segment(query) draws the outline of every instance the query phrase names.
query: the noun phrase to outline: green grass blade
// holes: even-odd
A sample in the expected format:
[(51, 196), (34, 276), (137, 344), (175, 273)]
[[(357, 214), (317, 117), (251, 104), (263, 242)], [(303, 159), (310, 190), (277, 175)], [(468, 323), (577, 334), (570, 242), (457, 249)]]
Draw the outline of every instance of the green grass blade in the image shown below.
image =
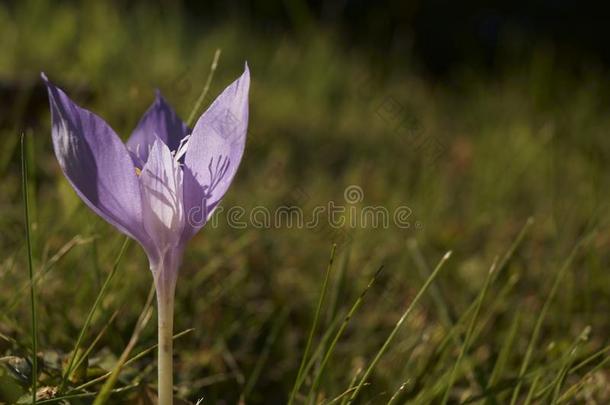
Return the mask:
[(529, 405), (534, 398), (534, 394), (540, 380), (542, 374), (541, 372), (537, 372), (535, 376), (531, 386), (526, 396), (524, 403), (524, 405)]
[(321, 362), (310, 391), (310, 394), (317, 390), (321, 381), (321, 377), (326, 366), (339, 340), (356, 312), (363, 302), (365, 296), (377, 279), (383, 268), (382, 265), (374, 274), (365, 288), (360, 294), (345, 317), (339, 329), (333, 339)]
[[(437, 285), (433, 284), (429, 289), (430, 296), (437, 307), (439, 318), (446, 328), (450, 328), (456, 322), (452, 315), (450, 307), (447, 304), (440, 289)], [(413, 261), (420, 277), (425, 281), (429, 276), (431, 271), (423, 255), (415, 238), (410, 238), (407, 243), (407, 246)], [(457, 347), (459, 347), (463, 344), (457, 335), (453, 335)]]
[[(97, 394), (94, 392), (86, 392), (83, 393), (67, 395), (46, 400), (40, 401), (39, 400), (38, 404), (46, 404), (55, 403), (72, 399), (87, 398), (95, 396)], [(122, 387), (112, 390), (111, 394), (112, 393), (119, 393), (127, 391), (136, 388), (139, 384), (132, 384), (127, 386)]]
[(402, 393), (406, 388), (408, 384), (408, 381), (404, 381), (400, 386), (394, 393), (388, 402), (387, 405), (395, 405), (398, 401)]
[[(453, 342), (456, 348), (462, 347), (461, 332), (462, 326), (475, 310), (477, 302), (475, 299), (464, 312), (461, 313), (456, 321), (452, 322), (451, 327), (428, 361), (427, 365), (423, 368), (420, 376), (416, 380), (420, 380), (422, 376), (426, 375), (438, 363), (438, 359), (445, 351), (449, 349), (449, 343)], [(522, 243), (529, 230), (535, 221), (530, 216), (524, 224), (497, 266), (489, 284), (493, 284), (499, 275), (506, 266)], [(503, 297), (507, 296), (516, 284), (518, 278), (514, 274), (494, 298), (494, 303), (503, 301)], [(437, 296), (435, 303), (439, 308), (441, 318), (445, 318), (445, 322), (450, 322), (451, 318), (449, 317), (450, 311), (447, 310), (447, 315), (442, 315), (445, 305), (442, 296)], [(475, 379), (470, 373), (468, 377), (471, 383), (478, 383), (482, 391), (485, 391), (485, 387), (490, 384), (480, 379)], [(417, 257), (417, 251), (413, 252), (414, 246), (410, 241), (413, 258), (416, 262), (416, 266), (422, 266), (421, 259)], [(430, 293), (435, 295), (434, 291), (440, 292), (435, 285), (430, 285)], [(474, 340), (478, 335), (476, 329), (473, 334)], [(429, 274), (430, 272), (423, 268), (423, 274)], [(427, 266), (424, 260), (423, 266)], [(421, 267), (418, 271), (422, 272)], [(492, 392), (492, 396), (496, 394)]]
[[(567, 376), (581, 345), (587, 341), (592, 328), (588, 325), (579, 335), (572, 344), (565, 355), (562, 360), (561, 365), (556, 377), (547, 389), (552, 392), (553, 396), (550, 404), (557, 404), (559, 397), (560, 391), (566, 376)], [(542, 394), (545, 392), (541, 392), (537, 396)]]
[(457, 359), (452, 370), (443, 399), (441, 403), (446, 404), (449, 398), (450, 392), (455, 380), (457, 372), (460, 366), (465, 353), (469, 350), (472, 336), (477, 322), (482, 304), (485, 298), (491, 282), (497, 263), (497, 257), (493, 263), (489, 271), (482, 289), (477, 298), (475, 309), (462, 346)]
[[(498, 382), (504, 371), (508, 362), (519, 327), (521, 319), (521, 311), (518, 309), (513, 319), (509, 330), (505, 338), (491, 373), (488, 384), (487, 390), (491, 390)], [(489, 404), (489, 401), (485, 402)]]
[(68, 378), (73, 369), (79, 350), (84, 339), (85, 334), (92, 320), (95, 313), (107, 291), (111, 281), (118, 269), (121, 259), (129, 244), (129, 238), (125, 238), (123, 242), (118, 255), (110, 272), (107, 277), (90, 310), (83, 326), (81, 329), (74, 347), (71, 353), (67, 368), (63, 374), (61, 382), (59, 386), (59, 392), (63, 392)]
[[(71, 250), (77, 246), (86, 244), (93, 240), (93, 238), (84, 238), (80, 235), (76, 235), (65, 244), (38, 270), (34, 276), (34, 283), (37, 287), (41, 282), (63, 257), (67, 255)], [(23, 284), (19, 289), (18, 287), (12, 297), (0, 312), (0, 314), (4, 315), (14, 309), (30, 287), (30, 282), (28, 282)]]
[[(454, 325), (443, 338), (425, 364), (422, 368), (419, 374), (415, 379), (416, 382), (424, 379), (433, 372), (434, 367), (442, 364), (441, 357), (445, 355), (450, 348), (450, 344), (452, 340), (452, 335), (461, 333), (462, 329), (467, 329), (464, 325), (471, 316), (474, 311), (477, 302), (475, 299), (464, 312), (463, 311)], [(506, 284), (502, 286), (501, 290), (493, 296), (493, 301), (489, 304), (492, 313), (495, 302), (503, 302), (511, 290), (515, 287), (518, 277), (511, 277)], [(430, 394), (427, 396), (421, 392), (420, 396), (425, 396), (428, 400), (422, 402), (425, 403), (432, 401), (437, 397), (443, 393), (444, 386), (442, 380), (429, 390)], [(482, 328), (475, 328), (473, 335), (473, 339), (478, 338), (478, 332)], [(492, 400), (495, 398), (496, 390), (486, 391), (492, 396)], [(443, 372), (443, 375), (448, 375), (449, 372)], [(492, 283), (497, 277), (492, 277)], [(497, 267), (496, 272), (501, 268)]]
[(21, 153), (22, 175), (22, 183), (24, 212), (25, 232), (27, 256), (30, 291), (31, 322), (32, 348), (32, 403), (36, 404), (38, 369), (37, 350), (38, 352), (38, 332), (36, 302), (36, 293), (33, 266), (30, 227), (29, 201), (28, 196), (28, 167), (25, 142), (25, 135), (21, 134)]
[(227, 245), (225, 255), (211, 257), (202, 269), (195, 274), (190, 282), (194, 286), (200, 286), (205, 284), (217, 271), (226, 261), (228, 257), (239, 254), (240, 251), (248, 247), (255, 239), (254, 234), (247, 233)]
[(328, 316), (326, 322), (328, 326), (335, 318), (340, 308), (339, 301), (346, 282), (346, 274), (350, 257), (350, 244), (343, 249), (343, 254), (336, 273), (337, 274), (335, 282), (333, 283), (333, 287), (330, 291), (329, 295)]
[(570, 369), (570, 373), (573, 373), (577, 371), (590, 363), (598, 357), (606, 353), (606, 352), (610, 351), (610, 345), (608, 345), (592, 354), (576, 365)]
[(576, 244), (561, 267), (556, 276), (551, 289), (538, 316), (524, 357), (520, 369), (518, 376), (518, 381), (513, 393), (510, 404), (515, 405), (518, 399), (524, 377), (527, 371), (533, 352), (538, 340), (543, 322), (550, 307), (551, 302), (556, 294), (560, 284), (571, 263), (580, 247), (584, 242), (584, 240)]
[[(102, 381), (103, 381), (112, 375), (112, 371), (107, 373), (93, 379), (74, 388), (67, 392), (67, 395), (77, 391), (83, 390)], [(129, 365), (142, 358), (148, 354), (154, 351), (158, 346), (158, 344), (154, 344), (128, 359), (122, 366), (125, 367)], [(173, 338), (174, 340), (179, 338), (195, 330), (194, 328), (190, 328), (174, 335)]]
[(320, 342), (311, 356), (305, 367), (300, 379), (296, 382), (297, 388), (297, 392), (303, 384), (306, 378), (309, 373), (313, 368), (317, 361), (323, 356), (326, 343), (330, 340), (333, 335), (333, 332), (335, 332), (341, 318), (340, 316), (337, 316), (331, 323), (327, 328), (320, 340)]
[(357, 385), (355, 390), (350, 397), (348, 404), (354, 401), (370, 376), (381, 358), (386, 351), (403, 324), (423, 295), (439, 273), (443, 266), (450, 257), (452, 251), (448, 251), (443, 257), (417, 294), (406, 310), (402, 315), (386, 340), (372, 361)]
[(322, 286), (315, 313), (313, 322), (309, 333), (308, 338), (299, 369), (295, 383), (291, 391), (288, 403), (290, 405), (293, 403), (297, 390), (297, 382), (301, 379), (307, 360), (316, 331), (319, 320), (321, 310), (325, 299), (328, 282), (332, 267), (336, 248), (336, 244), (332, 245), (331, 254)]
[(553, 396), (551, 400), (551, 404), (553, 405), (557, 404), (560, 392), (562, 386), (568, 371), (569, 364), (564, 368), (560, 369), (560, 370), (555, 381), (553, 388)]
[[(317, 371), (323, 369), (320, 358), (327, 351), (326, 346), (332, 332), (335, 330), (336, 324), (340, 318), (337, 313), (340, 307), (339, 303), (340, 295), (345, 286), (346, 278), (345, 276), (349, 258), (349, 246), (345, 249), (338, 267), (337, 271), (335, 272), (336, 276), (334, 281), (331, 279), (332, 288), (329, 289), (327, 304), (326, 317), (325, 324), (328, 334), (325, 331), (324, 339), (321, 339), (316, 350)], [(316, 397), (318, 394), (319, 385), (314, 383), (310, 388), (308, 395), (308, 404), (313, 405), (316, 403)], [(309, 373), (307, 368), (303, 374), (301, 384)], [(311, 362), (312, 368), (315, 362)]]
[(610, 364), (610, 356), (608, 356), (588, 372), (576, 383), (566, 390), (564, 394), (558, 399), (557, 403), (563, 403), (567, 401), (581, 389), (586, 383), (590, 376)]
[[(433, 283), (429, 288), (429, 292), (433, 302), (436, 305), (440, 320), (444, 326), (448, 331), (454, 330), (453, 328), (456, 322), (455, 317), (445, 299), (439, 286)], [(411, 255), (417, 271), (422, 280), (426, 280), (429, 276), (431, 271), (414, 237), (407, 242), (408, 249)], [(459, 333), (449, 333), (448, 336), (452, 339), (453, 343), (456, 348), (462, 347), (463, 343)], [(473, 376), (473, 372), (470, 368), (467, 375), (472, 384), (476, 382)]]
[(195, 123), (195, 119), (199, 110), (200, 110), (203, 103), (208, 92), (215, 72), (217, 68), (218, 63), (221, 53), (221, 49), (216, 49), (211, 67), (203, 89), (192, 110), (188, 117), (186, 122), (188, 127), (192, 128)]
[(265, 341), (263, 348), (252, 372), (246, 382), (241, 397), (241, 402), (245, 403), (246, 399), (250, 394), (256, 383), (268, 358), (272, 346), (275, 342), (278, 336), (280, 331), (284, 325), (289, 312), (288, 308), (284, 308), (277, 317)]
[(152, 316), (153, 311), (152, 308), (153, 299), (155, 295), (154, 282), (151, 286), (146, 302), (133, 330), (132, 335), (127, 345), (123, 351), (110, 375), (102, 387), (95, 399), (92, 405), (102, 405), (106, 403), (112, 393), (115, 384), (121, 371), (125, 364), (131, 352), (137, 343), (137, 342), (142, 331)]
[(119, 311), (118, 310), (113, 313), (109, 319), (104, 325), (100, 331), (89, 346), (83, 353), (83, 354), (78, 357), (78, 361), (72, 366), (73, 370), (78, 370), (79, 368), (92, 352), (96, 345), (108, 329), (109, 325), (113, 322), (117, 315), (118, 315)]
[(341, 401), (340, 405), (346, 405), (350, 397), (349, 394), (351, 394), (356, 388), (356, 382), (360, 376), (362, 374), (363, 370), (362, 368), (358, 368), (356, 372), (350, 381), (350, 382), (348, 386), (349, 388), (337, 397), (330, 403), (335, 402), (339, 399), (341, 399)]
[(524, 238), (531, 227), (534, 223), (534, 217), (529, 217), (517, 236), (513, 242), (497, 267), (497, 271), (495, 277), (494, 275), (494, 280), (500, 273), (508, 263), (524, 239)]

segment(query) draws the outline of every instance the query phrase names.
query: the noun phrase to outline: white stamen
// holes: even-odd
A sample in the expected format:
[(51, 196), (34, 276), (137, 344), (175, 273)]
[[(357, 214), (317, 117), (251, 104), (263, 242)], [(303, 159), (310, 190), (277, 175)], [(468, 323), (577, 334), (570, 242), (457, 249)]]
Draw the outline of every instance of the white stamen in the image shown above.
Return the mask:
[(177, 161), (184, 156), (188, 148), (188, 143), (191, 135), (189, 134), (184, 137), (180, 142), (177, 149), (174, 153), (174, 160)]

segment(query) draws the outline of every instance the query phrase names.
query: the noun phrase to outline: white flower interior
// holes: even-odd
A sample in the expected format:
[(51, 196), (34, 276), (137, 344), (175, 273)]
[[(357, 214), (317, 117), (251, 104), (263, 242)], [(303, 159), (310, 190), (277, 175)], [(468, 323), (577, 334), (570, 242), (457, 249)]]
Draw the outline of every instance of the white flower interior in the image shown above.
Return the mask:
[(152, 146), (148, 159), (139, 176), (142, 193), (143, 215), (145, 229), (157, 245), (160, 250), (174, 246), (178, 243), (185, 220), (183, 204), (183, 173), (181, 165), (163, 141), (157, 139)]

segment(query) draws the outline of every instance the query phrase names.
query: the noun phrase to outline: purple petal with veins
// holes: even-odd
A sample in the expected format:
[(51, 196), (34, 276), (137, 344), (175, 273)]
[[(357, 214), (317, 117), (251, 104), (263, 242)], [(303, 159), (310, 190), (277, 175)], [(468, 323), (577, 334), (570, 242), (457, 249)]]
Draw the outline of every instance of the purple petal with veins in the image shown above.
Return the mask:
[(184, 238), (188, 239), (198, 231), (205, 223), (228, 189), (236, 172), (242, 157), (245, 146), (248, 120), (248, 97), (250, 81), (249, 69), (246, 64), (244, 72), (240, 78), (227, 87), (200, 118), (197, 122), (189, 139), (184, 164), (184, 193), (185, 211), (187, 215)]
[(161, 139), (168, 147), (172, 152), (176, 151), (182, 141), (190, 132), (187, 126), (179, 117), (161, 95), (160, 91), (156, 90), (156, 98), (154, 102), (145, 113), (131, 135), (126, 144), (129, 152), (133, 159), (136, 166), (141, 169), (147, 160), (151, 148), (157, 138)]
[(139, 241), (149, 254), (154, 254), (152, 241), (144, 227), (143, 221), (139, 181), (131, 158), (121, 140), (102, 118), (74, 104), (64, 92), (52, 84), (43, 73), (42, 77), (47, 86), (51, 110), (53, 147), (62, 171), (77, 193), (91, 209), (122, 232)]

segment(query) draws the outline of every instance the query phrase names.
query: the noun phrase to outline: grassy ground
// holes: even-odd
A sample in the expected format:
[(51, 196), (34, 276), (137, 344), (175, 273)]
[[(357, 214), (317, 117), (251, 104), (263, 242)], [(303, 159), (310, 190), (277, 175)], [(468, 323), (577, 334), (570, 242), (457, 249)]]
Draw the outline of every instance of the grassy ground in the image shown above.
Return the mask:
[[(38, 75), (43, 70), (80, 104), (100, 114), (126, 138), (158, 88), (186, 119), (203, 87), (215, 49), (223, 49), (210, 94), (215, 95), (238, 75), (247, 59), (252, 71), (250, 132), (245, 158), (223, 206), (260, 207), (298, 206), (307, 213), (331, 200), (359, 214), (365, 206), (410, 207), (409, 228), (349, 226), (337, 229), (321, 224), (316, 229), (231, 227), (221, 218), (217, 227), (208, 226), (189, 244), (177, 288), (176, 332), (193, 329), (176, 340), (176, 397), (206, 403), (285, 403), (294, 386), (318, 304), (333, 244), (337, 246), (309, 355), (312, 359), (294, 403), (330, 403), (349, 399), (361, 381), (356, 403), (582, 403), (601, 404), (610, 402), (609, 329), (610, 294), (608, 208), (610, 199), (609, 82), (594, 69), (575, 73), (562, 69), (560, 56), (543, 50), (524, 60), (508, 62), (505, 72), (492, 79), (461, 69), (446, 84), (421, 77), (410, 61), (380, 61), (340, 46), (332, 32), (310, 30), (304, 38), (263, 35), (237, 23), (202, 27), (175, 9), (160, 11), (134, 5), (126, 15), (101, 4), (55, 6), (43, 1), (24, 1), (13, 7), (0, 6), (0, 173), (2, 185), (0, 227), (0, 401), (29, 400), (31, 344), (29, 284), (23, 215), (19, 135), (26, 132), (33, 268), (36, 277), (39, 386), (51, 398), (81, 331), (85, 327), (80, 352), (93, 347), (58, 395), (84, 395), (70, 403), (89, 404), (103, 383), (79, 387), (112, 369), (128, 344), (144, 308), (152, 280), (141, 248), (129, 243), (106, 290), (102, 289), (125, 239), (85, 207), (62, 176), (51, 149), (49, 108)], [(125, 365), (109, 403), (151, 403), (156, 375), (154, 350)], [(130, 357), (156, 344), (155, 317), (143, 325)], [(349, 205), (344, 194), (348, 185), (363, 193), (361, 201)], [(428, 277), (447, 251), (453, 252), (433, 281)], [(100, 291), (104, 292), (88, 324), (88, 316)], [(357, 308), (347, 323), (343, 320), (356, 302)], [(380, 353), (366, 380), (361, 377)]]

